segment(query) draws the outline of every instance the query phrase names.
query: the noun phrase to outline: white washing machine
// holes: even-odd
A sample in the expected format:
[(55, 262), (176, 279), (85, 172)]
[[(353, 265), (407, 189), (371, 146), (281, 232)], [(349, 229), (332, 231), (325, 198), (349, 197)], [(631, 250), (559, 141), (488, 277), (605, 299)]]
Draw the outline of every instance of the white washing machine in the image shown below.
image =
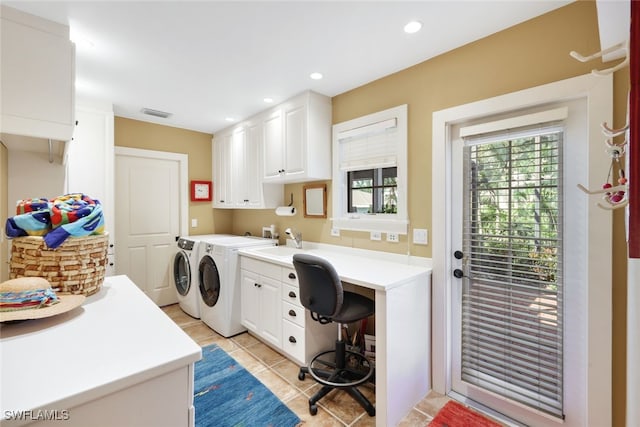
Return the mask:
[(200, 304), (200, 317), (202, 321), (219, 334), (225, 337), (229, 337), (247, 330), (241, 325), (240, 276), (238, 249), (253, 246), (275, 246), (275, 240), (252, 237), (237, 237), (232, 238), (209, 242), (205, 240), (201, 243), (199, 251), (199, 265), (198, 269)]
[(203, 239), (210, 241), (223, 240), (236, 236), (223, 234), (210, 234), (208, 235), (199, 235), (180, 237), (177, 243), (178, 251), (174, 257), (173, 268), (173, 278), (179, 304), (181, 309), (187, 314), (195, 318), (200, 318), (200, 310), (198, 284), (198, 271), (199, 251), (200, 245)]

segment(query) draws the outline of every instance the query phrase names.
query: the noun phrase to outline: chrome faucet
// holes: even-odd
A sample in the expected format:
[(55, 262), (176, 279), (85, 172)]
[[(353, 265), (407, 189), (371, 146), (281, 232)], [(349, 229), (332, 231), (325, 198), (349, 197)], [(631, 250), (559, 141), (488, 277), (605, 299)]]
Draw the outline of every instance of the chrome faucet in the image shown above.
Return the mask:
[(295, 246), (298, 250), (302, 248), (302, 236), (301, 232), (299, 232), (295, 231), (290, 228), (285, 229), (285, 234), (295, 242)]

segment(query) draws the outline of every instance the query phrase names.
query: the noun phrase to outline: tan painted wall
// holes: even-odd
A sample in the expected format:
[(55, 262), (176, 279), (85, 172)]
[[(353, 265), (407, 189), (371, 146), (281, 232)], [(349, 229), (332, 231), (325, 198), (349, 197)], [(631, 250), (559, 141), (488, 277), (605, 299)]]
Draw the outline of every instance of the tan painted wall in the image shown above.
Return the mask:
[[(179, 153), (188, 154), (188, 180), (212, 180), (212, 157), (211, 145), (212, 135), (199, 132), (144, 122), (115, 116), (114, 127), (114, 142), (115, 146)], [(189, 234), (230, 233), (232, 226), (232, 211), (213, 210), (211, 202), (189, 202)], [(190, 220), (194, 218), (198, 220), (198, 227), (192, 228)]]

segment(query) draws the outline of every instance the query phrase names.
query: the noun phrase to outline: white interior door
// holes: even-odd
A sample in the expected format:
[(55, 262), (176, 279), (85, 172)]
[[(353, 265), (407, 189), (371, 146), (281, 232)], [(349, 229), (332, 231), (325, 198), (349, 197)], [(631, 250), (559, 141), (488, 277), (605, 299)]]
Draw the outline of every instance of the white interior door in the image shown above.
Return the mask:
[(156, 304), (161, 306), (177, 302), (177, 296), (172, 283), (171, 269), (176, 249), (176, 237), (186, 234), (186, 219), (188, 206), (187, 195), (187, 179), (188, 157), (183, 154), (168, 153), (116, 147), (115, 197), (117, 201), (116, 214), (116, 273), (128, 275)]

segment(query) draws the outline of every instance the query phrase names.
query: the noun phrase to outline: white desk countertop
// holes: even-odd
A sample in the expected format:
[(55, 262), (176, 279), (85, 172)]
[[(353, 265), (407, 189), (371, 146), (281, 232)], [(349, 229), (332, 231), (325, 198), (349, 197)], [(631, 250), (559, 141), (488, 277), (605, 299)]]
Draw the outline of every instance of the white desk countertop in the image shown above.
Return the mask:
[(275, 263), (283, 266), (293, 268), (292, 257), (294, 253), (306, 253), (327, 259), (334, 266), (342, 281), (373, 289), (386, 291), (402, 285), (413, 280), (419, 275), (431, 275), (431, 263), (430, 259), (384, 252), (350, 248), (342, 246), (304, 242), (303, 249), (296, 249), (290, 246), (246, 248), (239, 250), (239, 254), (259, 260)]
[(67, 313), (43, 319), (1, 324), (0, 329), (0, 419), (7, 418), (7, 411), (63, 410), (71, 408), (194, 363), (201, 358), (201, 348), (185, 333), (126, 276), (107, 277), (100, 291), (86, 299), (82, 306)]

